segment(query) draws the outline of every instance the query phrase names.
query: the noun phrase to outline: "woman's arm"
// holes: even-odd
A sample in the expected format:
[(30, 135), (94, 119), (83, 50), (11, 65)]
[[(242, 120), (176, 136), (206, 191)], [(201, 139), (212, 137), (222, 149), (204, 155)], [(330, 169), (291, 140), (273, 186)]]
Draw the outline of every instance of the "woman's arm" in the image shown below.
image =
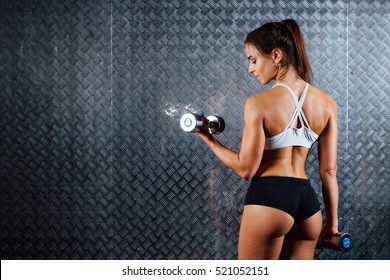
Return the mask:
[(265, 138), (263, 126), (263, 115), (260, 104), (257, 98), (254, 96), (248, 99), (245, 105), (244, 114), (244, 119), (245, 123), (244, 128), (240, 153), (233, 151), (227, 148), (211, 135), (206, 128), (203, 129), (198, 133), (203, 140), (211, 149), (214, 153), (225, 165), (231, 169), (241, 177), (245, 179), (251, 179), (256, 173), (259, 167), (262, 157), (264, 148)]
[(337, 113), (337, 109), (334, 101), (331, 97), (329, 101), (330, 115), (327, 125), (319, 138), (318, 152), (319, 156), (319, 163), (320, 175), (322, 182), (322, 188), (326, 217), (326, 222), (323, 230), (320, 236), (330, 235), (338, 232), (338, 205), (339, 195), (337, 179), (337, 148), (338, 136)]

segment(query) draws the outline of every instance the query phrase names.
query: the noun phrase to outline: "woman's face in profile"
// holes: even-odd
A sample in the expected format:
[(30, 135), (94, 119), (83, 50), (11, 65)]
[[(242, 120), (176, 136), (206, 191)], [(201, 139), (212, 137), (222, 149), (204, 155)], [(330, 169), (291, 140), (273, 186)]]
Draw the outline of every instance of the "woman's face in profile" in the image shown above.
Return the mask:
[(251, 44), (246, 44), (246, 51), (247, 57), (249, 61), (249, 67), (248, 71), (255, 76), (258, 81), (263, 84), (267, 84), (274, 79), (277, 73), (277, 68), (275, 64), (272, 59), (261, 54), (256, 48), (256, 47)]

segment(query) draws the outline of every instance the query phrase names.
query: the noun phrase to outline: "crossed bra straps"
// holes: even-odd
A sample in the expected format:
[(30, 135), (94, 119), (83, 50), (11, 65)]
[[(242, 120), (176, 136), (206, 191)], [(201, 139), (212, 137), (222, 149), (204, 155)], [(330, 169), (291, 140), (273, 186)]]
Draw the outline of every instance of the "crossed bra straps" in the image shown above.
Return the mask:
[[(311, 148), (312, 144), (318, 139), (318, 135), (313, 131), (311, 129), (304, 113), (302, 109), (303, 104), (305, 100), (309, 86), (308, 82), (305, 87), (299, 100), (297, 98), (295, 94), (291, 88), (286, 85), (282, 83), (277, 83), (272, 87), (279, 86), (283, 86), (288, 90), (292, 97), (294, 101), (296, 108), (291, 119), (289, 123), (284, 131), (274, 136), (270, 137), (266, 137), (265, 145), (265, 149), (269, 150), (282, 148), (292, 146), (300, 146), (304, 147)], [(298, 128), (292, 127), (296, 121), (298, 117), (301, 127)]]

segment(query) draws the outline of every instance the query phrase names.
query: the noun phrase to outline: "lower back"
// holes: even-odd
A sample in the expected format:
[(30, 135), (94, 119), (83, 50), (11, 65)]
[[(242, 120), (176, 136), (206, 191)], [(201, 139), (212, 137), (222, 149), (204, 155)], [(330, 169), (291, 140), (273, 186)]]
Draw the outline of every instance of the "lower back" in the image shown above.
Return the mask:
[(274, 150), (265, 150), (263, 156), (261, 163), (255, 177), (276, 176), (292, 177), (301, 178), (307, 178), (306, 170), (306, 160), (309, 152), (309, 148), (299, 147), (287, 147), (283, 148)]

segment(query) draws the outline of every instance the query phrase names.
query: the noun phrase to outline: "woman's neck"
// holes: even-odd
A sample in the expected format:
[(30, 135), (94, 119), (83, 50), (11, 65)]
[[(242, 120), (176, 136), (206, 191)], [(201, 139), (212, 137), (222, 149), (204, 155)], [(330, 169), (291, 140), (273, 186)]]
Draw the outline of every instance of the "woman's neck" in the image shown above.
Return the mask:
[(294, 85), (296, 86), (302, 83), (303, 82), (305, 83), (302, 78), (298, 76), (297, 72), (292, 68), (291, 68), (282, 76), (284, 77), (279, 77), (275, 78), (275, 82), (278, 83), (283, 83), (287, 85), (294, 86)]
[(283, 77), (277, 78), (275, 80), (276, 83), (281, 83), (285, 84), (291, 88), (297, 94), (298, 99), (302, 91), (306, 83), (301, 77), (299, 77), (295, 70), (290, 68), (285, 74)]

